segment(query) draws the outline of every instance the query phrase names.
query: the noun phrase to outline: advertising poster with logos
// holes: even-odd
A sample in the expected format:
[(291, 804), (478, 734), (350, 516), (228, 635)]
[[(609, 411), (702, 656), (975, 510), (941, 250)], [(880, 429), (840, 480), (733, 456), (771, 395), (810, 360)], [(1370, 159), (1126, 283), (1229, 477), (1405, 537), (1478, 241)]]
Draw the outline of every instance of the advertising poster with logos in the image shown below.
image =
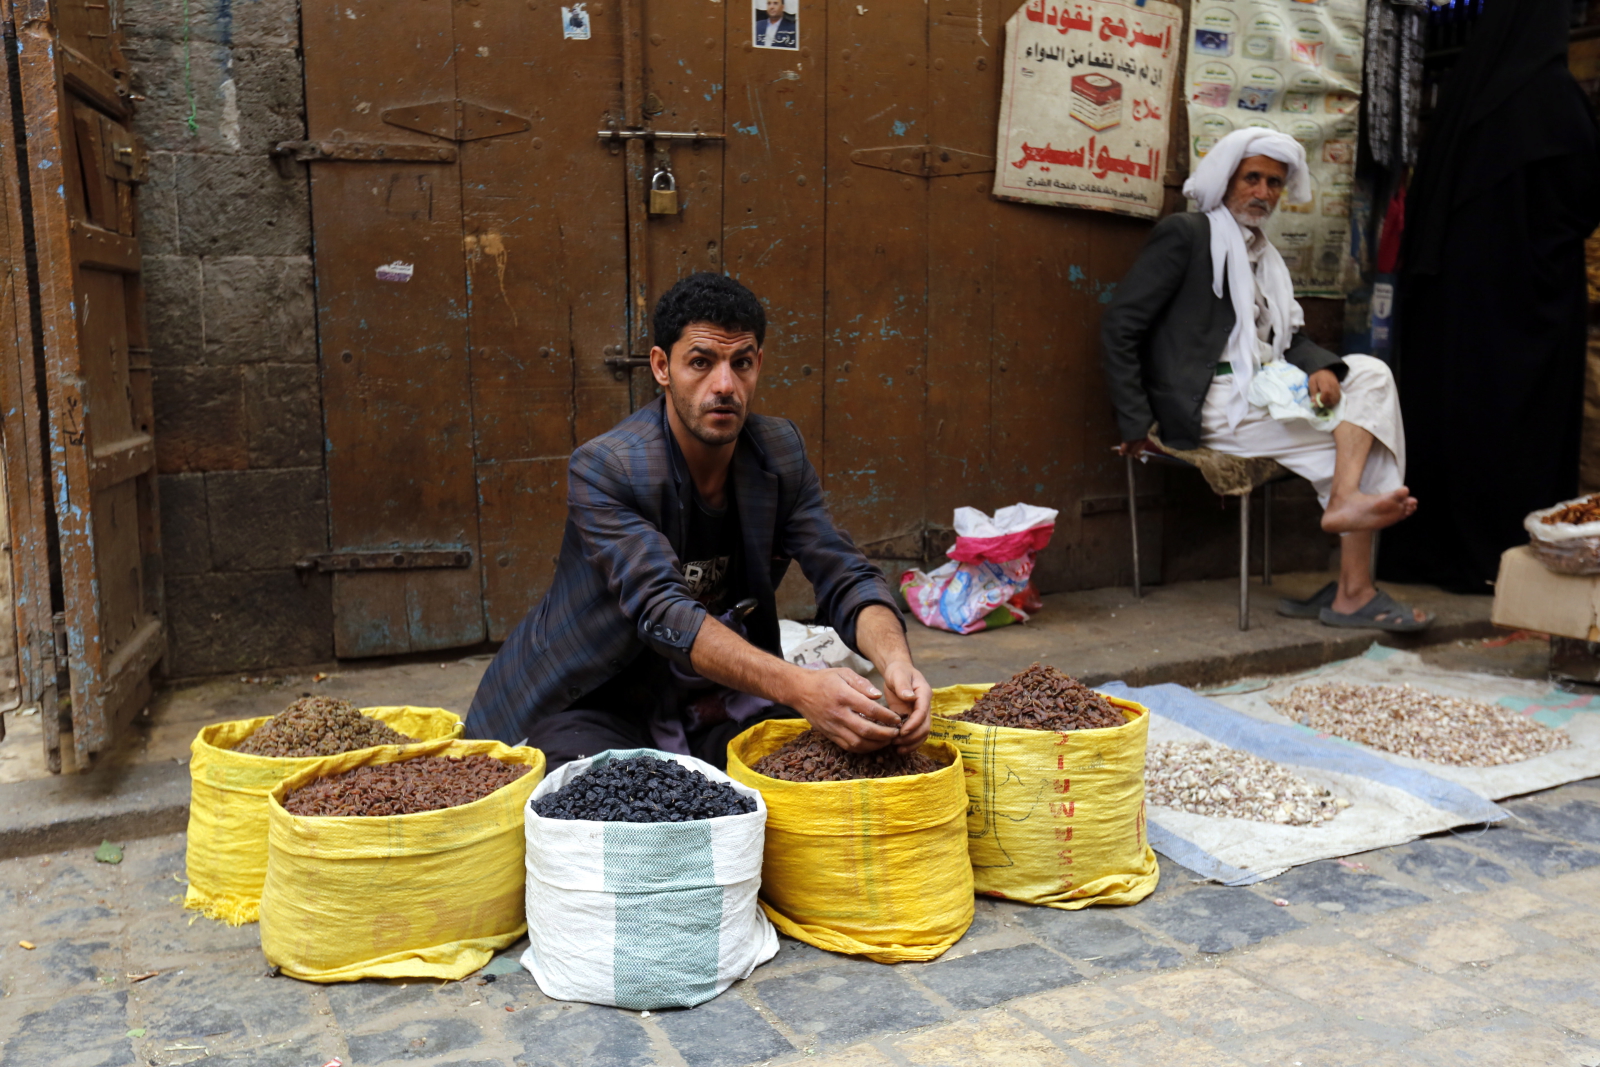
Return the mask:
[(1182, 10), (1160, 0), (1095, 0), (1062, 4), (1033, 0), (1015, 13), (1006, 25), (1005, 63), (993, 194), (998, 198), (1040, 204), (1093, 209), (1154, 218), (1161, 212), (1170, 116), (1183, 31)]
[(1265, 231), (1288, 265), (1298, 296), (1341, 296), (1349, 260), (1351, 195), (1356, 166), (1365, 0), (1194, 0), (1186, 73), (1191, 162), (1197, 162), (1223, 135), (1245, 126), (1268, 127), (1294, 136), (1306, 149), (1314, 198), (1306, 205), (1281, 204)]

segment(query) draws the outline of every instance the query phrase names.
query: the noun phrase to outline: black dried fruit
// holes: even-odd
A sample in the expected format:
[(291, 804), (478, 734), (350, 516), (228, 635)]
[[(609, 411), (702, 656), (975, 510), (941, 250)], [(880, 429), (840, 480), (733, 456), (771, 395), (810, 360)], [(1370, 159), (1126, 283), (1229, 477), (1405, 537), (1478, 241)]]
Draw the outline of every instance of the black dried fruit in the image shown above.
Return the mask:
[(902, 754), (891, 748), (860, 754), (847, 752), (826, 736), (814, 730), (808, 730), (756, 762), (751, 770), (768, 777), (795, 782), (818, 782), (884, 778), (927, 773), (939, 770), (944, 765), (921, 752)]
[(646, 823), (694, 821), (755, 812), (755, 800), (680, 763), (644, 755), (610, 761), (589, 770), (533, 803), (533, 810), (542, 817), (556, 819)]

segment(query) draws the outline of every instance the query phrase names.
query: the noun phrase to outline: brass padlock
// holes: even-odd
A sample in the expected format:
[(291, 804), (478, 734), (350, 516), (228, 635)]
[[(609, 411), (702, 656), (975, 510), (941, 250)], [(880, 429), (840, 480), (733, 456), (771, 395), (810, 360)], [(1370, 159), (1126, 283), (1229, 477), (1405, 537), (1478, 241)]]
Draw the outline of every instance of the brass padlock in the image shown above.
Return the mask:
[(649, 213), (653, 215), (675, 215), (680, 213), (674, 175), (664, 168), (656, 171), (652, 178), (649, 193)]

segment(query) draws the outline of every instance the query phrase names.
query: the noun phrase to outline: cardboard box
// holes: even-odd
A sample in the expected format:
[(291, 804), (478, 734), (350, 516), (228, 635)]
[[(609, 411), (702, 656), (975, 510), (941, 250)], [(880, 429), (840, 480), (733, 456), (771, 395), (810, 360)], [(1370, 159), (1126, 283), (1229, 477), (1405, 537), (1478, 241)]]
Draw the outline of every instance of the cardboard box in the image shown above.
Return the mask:
[(1557, 574), (1549, 570), (1523, 545), (1503, 552), (1490, 621), (1497, 625), (1589, 641), (1600, 641), (1600, 576), (1588, 577)]

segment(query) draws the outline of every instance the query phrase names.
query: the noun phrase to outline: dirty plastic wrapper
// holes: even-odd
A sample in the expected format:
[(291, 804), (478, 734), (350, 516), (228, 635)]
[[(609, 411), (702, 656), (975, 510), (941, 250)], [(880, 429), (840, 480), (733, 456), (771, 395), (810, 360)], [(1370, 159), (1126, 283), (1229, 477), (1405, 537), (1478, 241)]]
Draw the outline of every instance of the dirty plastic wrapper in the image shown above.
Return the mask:
[(1129, 905), (1144, 899), (1156, 888), (1160, 869), (1147, 837), (1144, 780), (1149, 714), (1142, 704), (1106, 696), (1128, 721), (1123, 726), (1066, 732), (1019, 729), (956, 721), (949, 717), (969, 710), (991, 685), (955, 685), (932, 691), (930, 738), (945, 740), (960, 749), (966, 768), (968, 846), (977, 893), (1070, 911), (1098, 904)]
[[(523, 806), (544, 776), (545, 757), (538, 749), (479, 740), (444, 740), (420, 745), (371, 749), (329, 757), (281, 782), (269, 795), (268, 862), (260, 910), (262, 949), (269, 962), (294, 978), (323, 983), (372, 978), (462, 979), (487, 964), (495, 953), (518, 939), (525, 930)], [(357, 768), (430, 756), (460, 757), (477, 754), (529, 766), (530, 772), (472, 803), (427, 812), (392, 816), (305, 817), (289, 814), (281, 802), (289, 793), (315, 780)]]
[(781, 932), (825, 950), (862, 956), (880, 963), (933, 960), (955, 944), (971, 924), (974, 914), (972, 870), (967, 856), (966, 799), (959, 751), (947, 741), (929, 741), (921, 750), (944, 766), (923, 775), (835, 782), (801, 783), (769, 778), (750, 769), (757, 761), (810, 728), (804, 720), (768, 720), (740, 734), (728, 746), (728, 773), (734, 780), (760, 790), (768, 809), (761, 895), (764, 910)]
[[(268, 721), (271, 716), (213, 724), (200, 730), (190, 747), (191, 802), (187, 834), (185, 907), (234, 926), (257, 921), (260, 897), (266, 871), (268, 820), (268, 793), (284, 779), (328, 757), (271, 757), (243, 754), (232, 750)], [(361, 712), (420, 742), (458, 738), (464, 729), (460, 717), (444, 709), (402, 706), (364, 708)]]

